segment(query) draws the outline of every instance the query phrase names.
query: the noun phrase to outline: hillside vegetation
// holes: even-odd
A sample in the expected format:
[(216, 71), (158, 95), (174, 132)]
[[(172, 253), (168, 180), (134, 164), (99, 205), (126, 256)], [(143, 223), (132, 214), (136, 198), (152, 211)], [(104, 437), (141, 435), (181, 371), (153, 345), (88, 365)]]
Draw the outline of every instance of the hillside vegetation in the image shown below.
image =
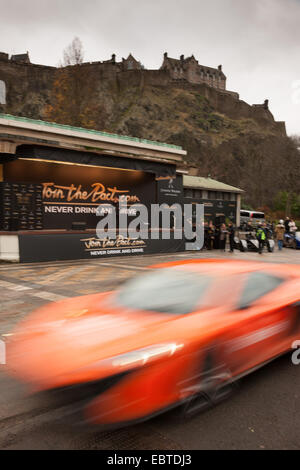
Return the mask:
[(180, 145), (188, 152), (186, 165), (195, 167), (198, 175), (212, 177), (244, 189), (246, 193), (244, 200), (254, 207), (273, 206), (274, 201), (280, 191), (299, 192), (300, 171), (299, 166), (299, 157), (293, 143), (275, 122), (270, 112), (262, 109), (257, 117), (250, 110), (243, 114), (239, 108), (238, 101), (231, 97), (226, 97), (228, 109), (228, 100), (232, 102), (228, 114), (224, 113), (224, 104), (220, 98), (217, 102), (204, 95), (205, 87), (199, 87), (201, 90), (177, 88), (173, 86), (169, 88), (152, 86), (134, 87), (129, 85), (121, 90), (110, 89), (109, 93), (100, 91), (97, 99), (99, 106), (93, 118), (94, 123), (101, 122), (100, 128), (113, 132)]
[(141, 70), (121, 72), (113, 75), (95, 65), (78, 64), (45, 71), (42, 77), (43, 68), (31, 71), (31, 79), (20, 78), (17, 91), (11, 88), (6, 106), (0, 106), (0, 111), (40, 119), (127, 135), (181, 145), (188, 153), (185, 165), (199, 175), (212, 177), (245, 190), (244, 202), (257, 209), (266, 205), (272, 208), (280, 193), (287, 193), (286, 206), (287, 213), (294, 205), (290, 202), (300, 194), (300, 185), (299, 153), (293, 140), (287, 137), (284, 124), (276, 122), (266, 106), (253, 107), (229, 94), (221, 93), (205, 84), (193, 85), (186, 82), (177, 83), (171, 80), (165, 72)]

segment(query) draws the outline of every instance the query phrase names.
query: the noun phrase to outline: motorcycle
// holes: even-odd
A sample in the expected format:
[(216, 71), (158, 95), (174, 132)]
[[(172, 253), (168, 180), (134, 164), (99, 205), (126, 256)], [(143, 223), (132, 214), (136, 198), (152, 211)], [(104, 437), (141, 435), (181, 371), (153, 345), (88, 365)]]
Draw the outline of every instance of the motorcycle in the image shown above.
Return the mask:
[(284, 237), (284, 241), (283, 243), (286, 248), (300, 249), (300, 231), (292, 233), (285, 233)]
[[(254, 252), (258, 252), (259, 250), (259, 241), (257, 240), (255, 232), (244, 232), (243, 234), (239, 233), (239, 237), (235, 238), (236, 247), (242, 252), (248, 252), (246, 251)], [(268, 252), (273, 252), (275, 247), (275, 243), (270, 233), (267, 233), (267, 237), (265, 242)]]

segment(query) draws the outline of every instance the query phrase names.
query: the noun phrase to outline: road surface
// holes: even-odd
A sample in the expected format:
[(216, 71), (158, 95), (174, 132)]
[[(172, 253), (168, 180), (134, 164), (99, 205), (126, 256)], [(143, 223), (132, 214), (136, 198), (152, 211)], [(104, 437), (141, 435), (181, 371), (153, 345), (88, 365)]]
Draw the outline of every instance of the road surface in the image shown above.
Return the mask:
[[(141, 424), (117, 431), (85, 433), (54, 424), (57, 411), (40, 406), (34, 398), (25, 396), (22, 388), (5, 375), (4, 366), (0, 366), (0, 449), (94, 449), (127, 450), (157, 449), (161, 450), (214, 449), (300, 449), (300, 366), (292, 366), (291, 355), (287, 354), (241, 381), (234, 395), (228, 400), (188, 421), (183, 421), (178, 411), (173, 411)], [(125, 280), (146, 270), (148, 265), (166, 261), (190, 258), (221, 257), (235, 259), (258, 259), (263, 262), (300, 263), (300, 251), (285, 249), (281, 252), (265, 253), (261, 256), (255, 253), (234, 253), (204, 252), (89, 260), (22, 265), (0, 264), (0, 339), (5, 340), (15, 324), (36, 308), (50, 301), (55, 301), (63, 298), (110, 290), (116, 287)]]

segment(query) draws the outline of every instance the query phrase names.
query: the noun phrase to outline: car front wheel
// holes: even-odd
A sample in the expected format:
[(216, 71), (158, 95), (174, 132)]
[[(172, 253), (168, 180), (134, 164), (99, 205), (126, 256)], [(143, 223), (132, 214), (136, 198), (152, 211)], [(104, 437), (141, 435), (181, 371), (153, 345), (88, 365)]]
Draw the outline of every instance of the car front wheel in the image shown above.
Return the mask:
[(194, 383), (190, 388), (191, 395), (183, 405), (183, 416), (187, 418), (191, 417), (203, 411), (216, 405), (229, 397), (234, 391), (235, 385), (229, 368), (224, 364), (218, 364), (212, 351), (209, 351), (205, 356), (201, 370)]

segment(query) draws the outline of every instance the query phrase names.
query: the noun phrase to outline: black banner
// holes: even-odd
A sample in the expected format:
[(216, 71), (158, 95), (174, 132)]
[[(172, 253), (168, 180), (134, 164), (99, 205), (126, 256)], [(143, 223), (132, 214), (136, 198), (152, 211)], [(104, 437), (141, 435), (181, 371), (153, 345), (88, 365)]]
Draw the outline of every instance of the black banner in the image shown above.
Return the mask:
[[(41, 194), (43, 226), (44, 229), (58, 229), (71, 230), (74, 226), (79, 225), (83, 228), (96, 229), (97, 224), (100, 220), (97, 210), (99, 206), (103, 206), (103, 215), (107, 214), (106, 210), (108, 203), (118, 210), (119, 202), (126, 202), (128, 207), (128, 221), (136, 214), (136, 209), (131, 206), (142, 204), (148, 208), (151, 203), (155, 203), (157, 198), (155, 177), (153, 174), (139, 171), (125, 171), (118, 169), (114, 169), (94, 167), (82, 167), (74, 165), (66, 165), (55, 163), (20, 160), (4, 165), (5, 184), (11, 187), (33, 187)], [(16, 207), (16, 200), (12, 196), (10, 202), (11, 208), (17, 213), (21, 213)], [(15, 230), (26, 230), (30, 223), (19, 226), (14, 222)], [(36, 221), (40, 220), (40, 207), (35, 215)], [(41, 229), (42, 224), (38, 223), (36, 229)], [(12, 195), (15, 190), (11, 189)]]
[(118, 227), (119, 203), (126, 202), (127, 206), (126, 211), (129, 221), (137, 215), (137, 209), (140, 203), (149, 208), (152, 201), (153, 195), (155, 197), (155, 180), (144, 180), (144, 185), (132, 185), (130, 188), (121, 183), (119, 187), (114, 184), (106, 185), (100, 182), (94, 182), (89, 185), (84, 185), (45, 183), (42, 184), (42, 194), (44, 218), (44, 227), (47, 229), (62, 228), (71, 229), (74, 223), (79, 222), (84, 223), (86, 228), (91, 228), (96, 229), (97, 223), (101, 220), (101, 216), (105, 216), (114, 207), (117, 218), (116, 223)]
[(101, 167), (118, 168), (130, 170), (135, 170), (153, 173), (159, 177), (163, 177), (176, 178), (176, 165), (145, 160), (108, 155), (95, 154), (88, 152), (76, 151), (40, 146), (20, 145), (17, 149), (16, 156), (24, 158), (48, 160), (97, 166)]
[(19, 237), (20, 262), (40, 262), (61, 260), (87, 259), (122, 256), (162, 253), (172, 253), (185, 251), (185, 239), (175, 240), (173, 236), (170, 240), (135, 239), (118, 236), (114, 239), (108, 236), (100, 240), (94, 233), (67, 233), (65, 234), (20, 234)]
[(39, 230), (43, 229), (43, 215), (42, 192), (42, 186), (40, 185), (19, 183), (10, 183), (4, 182), (0, 184), (0, 198), (1, 202), (0, 211), (0, 229), (4, 231), (33, 230)]
[(228, 219), (235, 224), (236, 222), (236, 215), (237, 205), (235, 201), (214, 200), (200, 199), (184, 198), (184, 204), (204, 204), (205, 218), (206, 222), (213, 221), (213, 223), (220, 221), (224, 222)]
[[(248, 442), (243, 446), (232, 443), (227, 447), (213, 439), (208, 451), (204, 445), (202, 450), (188, 450), (186, 445), (181, 446), (187, 450), (180, 449), (181, 442), (174, 442), (167, 438), (161, 438), (161, 442), (155, 441), (156, 445), (151, 444), (152, 434), (141, 444), (138, 430), (134, 435), (131, 430), (127, 433), (125, 428), (122, 433), (110, 431), (112, 446), (121, 448), (123, 450), (101, 450), (101, 444), (96, 448), (91, 446), (91, 450), (71, 450), (66, 446), (68, 453), (62, 454), (63, 450), (53, 450), (49, 445), (43, 453), (50, 465), (55, 466), (59, 457), (63, 454), (68, 458), (68, 462), (72, 462), (76, 465), (85, 466), (88, 458), (92, 465), (100, 468), (109, 470), (114, 468), (143, 470), (148, 469), (168, 469), (189, 470), (196, 467), (201, 468), (204, 460), (209, 460), (210, 466), (232, 466), (233, 458), (241, 459), (246, 457), (251, 466), (265, 463), (270, 465), (270, 459), (276, 457), (276, 461), (281, 460), (281, 464), (286, 464), (287, 455), (291, 458), (293, 454), (287, 454), (287, 452), (265, 453), (261, 450), (266, 446), (256, 446)], [(36, 456), (36, 450), (18, 450), (18, 452), (10, 452), (10, 458), (14, 466), (27, 462), (29, 467)], [(183, 434), (188, 428), (188, 423), (184, 426), (180, 423)], [(157, 447), (161, 450), (143, 450), (150, 447)], [(142, 450), (132, 450), (134, 448), (141, 448)], [(132, 434), (137, 437), (132, 438)]]
[(177, 177), (169, 179), (165, 178), (157, 178), (158, 202), (161, 203), (166, 203), (170, 205), (177, 203), (181, 204), (183, 196), (183, 180), (181, 175), (177, 175)]
[(13, 161), (17, 159), (18, 157), (14, 154), (4, 153), (0, 153), (0, 164), (1, 164)]

